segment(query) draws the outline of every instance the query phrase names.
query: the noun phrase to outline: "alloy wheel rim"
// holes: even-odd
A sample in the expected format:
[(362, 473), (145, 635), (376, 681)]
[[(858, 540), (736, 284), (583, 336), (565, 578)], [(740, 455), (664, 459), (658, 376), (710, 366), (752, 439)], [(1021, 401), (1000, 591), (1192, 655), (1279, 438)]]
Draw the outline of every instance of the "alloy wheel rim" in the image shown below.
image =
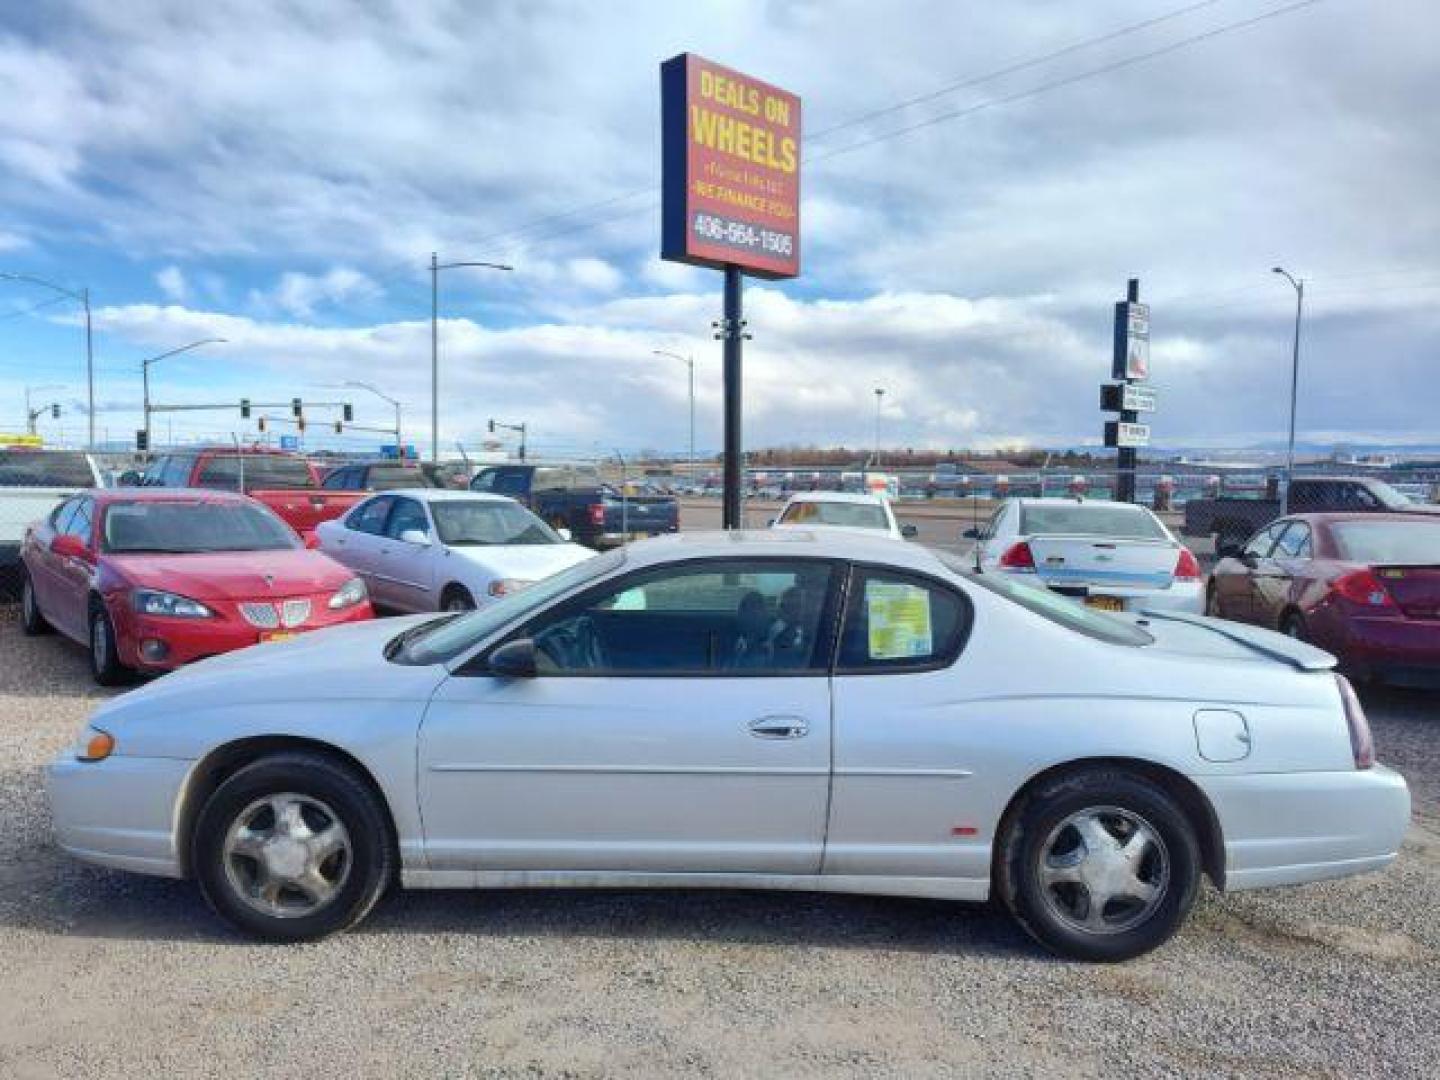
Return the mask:
[(1050, 912), (1065, 925), (1089, 934), (1112, 935), (1131, 930), (1148, 920), (1167, 895), (1170, 881), (1170, 862), (1165, 842), (1156, 829), (1138, 813), (1119, 807), (1104, 806), (1083, 809), (1066, 817), (1049, 834), (1040, 849), (1038, 873), (1043, 901)]
[(263, 796), (253, 801), (233, 819), (222, 846), (222, 859), (227, 880), (235, 895), (252, 910), (271, 918), (294, 919), (314, 914), (333, 902), (348, 880), (353, 863), (353, 850), (348, 831), (332, 807), (312, 796), (289, 792)]

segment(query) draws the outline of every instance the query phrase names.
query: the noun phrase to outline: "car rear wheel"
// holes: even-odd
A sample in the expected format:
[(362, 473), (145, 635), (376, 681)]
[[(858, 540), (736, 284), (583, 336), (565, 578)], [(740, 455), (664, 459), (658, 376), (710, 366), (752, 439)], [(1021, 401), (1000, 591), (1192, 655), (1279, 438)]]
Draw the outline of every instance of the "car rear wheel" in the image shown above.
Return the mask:
[(205, 803), (192, 838), (192, 864), (203, 895), (216, 913), (244, 932), (273, 941), (300, 941), (322, 937), (359, 923), (373, 908), (395, 875), (395, 857), (385, 808), (370, 786), (350, 769), (316, 753), (282, 753), (253, 762), (222, 783)]
[(21, 615), (22, 632), (30, 636), (38, 636), (50, 632), (51, 627), (38, 608), (32, 581), (28, 571), (22, 570)]
[(441, 602), (441, 610), (447, 612), (463, 612), (472, 610), (476, 608), (475, 602), (469, 591), (465, 587), (458, 585), (451, 585), (444, 590)]
[(108, 687), (124, 685), (130, 680), (132, 673), (120, 660), (113, 623), (103, 605), (97, 602), (92, 605), (90, 614), (89, 637), (90, 663), (93, 677), (97, 684)]
[(1112, 962), (1128, 959), (1158, 947), (1172, 936), (1193, 905), (1202, 872), (1196, 832), (1179, 805), (1160, 787), (1135, 773), (1097, 769), (1065, 776), (1044, 785), (1020, 807), (1003, 838), (997, 884), (1001, 899), (1026, 931), (1042, 945), (1061, 956), (1091, 961)]

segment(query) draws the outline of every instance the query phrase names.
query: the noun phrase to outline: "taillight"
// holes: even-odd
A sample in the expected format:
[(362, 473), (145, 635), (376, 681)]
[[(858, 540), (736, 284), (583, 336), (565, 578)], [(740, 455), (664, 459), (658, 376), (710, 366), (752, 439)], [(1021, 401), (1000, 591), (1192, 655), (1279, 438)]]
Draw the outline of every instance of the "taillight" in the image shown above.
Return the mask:
[(1375, 764), (1375, 756), (1373, 736), (1362, 706), (1350, 682), (1342, 675), (1335, 676), (1339, 687), (1346, 719), (1355, 767), (1360, 770), (1369, 769)]
[(1012, 570), (1034, 570), (1035, 566), (1033, 554), (1028, 543), (1022, 541), (1014, 544), (1001, 555), (998, 563), (1001, 568)]
[(590, 504), (587, 508), (590, 523), (597, 526), (603, 526), (605, 522), (605, 507), (603, 503), (597, 503), (595, 504)]
[(1174, 572), (1174, 579), (1181, 581), (1198, 581), (1202, 575), (1198, 561), (1192, 552), (1187, 548), (1181, 547)]
[(1395, 602), (1386, 589), (1370, 570), (1362, 569), (1345, 574), (1334, 581), (1332, 587), (1337, 594), (1355, 604), (1366, 607), (1380, 609), (1392, 609), (1396, 607)]

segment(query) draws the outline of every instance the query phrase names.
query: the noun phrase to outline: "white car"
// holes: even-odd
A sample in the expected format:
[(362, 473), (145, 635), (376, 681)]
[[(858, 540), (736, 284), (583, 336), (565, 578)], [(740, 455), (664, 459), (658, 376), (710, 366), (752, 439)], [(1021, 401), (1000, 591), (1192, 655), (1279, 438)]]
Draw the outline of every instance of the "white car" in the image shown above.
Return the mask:
[(777, 518), (771, 522), (771, 528), (842, 528), (884, 533), (896, 539), (910, 538), (916, 535), (916, 527), (910, 524), (902, 525), (898, 522), (888, 499), (872, 494), (816, 491), (794, 494), (788, 499)]
[(1198, 560), (1148, 508), (1130, 503), (1072, 498), (1015, 498), (1004, 500), (984, 526), (964, 531), (963, 536), (976, 541), (971, 560), (980, 572), (1021, 574), (1091, 607), (1112, 611), (1170, 610), (1200, 614), (1204, 612), (1204, 582)]
[(196, 880), (214, 909), (247, 932), (274, 939), (309, 939), (359, 922), (395, 879), (407, 887), (731, 887), (883, 894), (981, 901), (995, 893), (1038, 941), (1063, 954), (1099, 960), (1125, 959), (1164, 942), (1183, 921), (1204, 875), (1230, 891), (1377, 871), (1393, 860), (1409, 824), (1409, 791), (1400, 775), (1375, 763), (1366, 718), (1330, 655), (1270, 631), (1179, 614), (1119, 617), (1085, 609), (1014, 577), (968, 574), (962, 560), (876, 535), (767, 530), (665, 537), (607, 553), (466, 616), (381, 621), (331, 629), (206, 660), (104, 703), (48, 771), (55, 832), (65, 851), (108, 867)]
[(359, 503), (341, 518), (323, 523), (316, 529), (319, 548), (363, 577), (373, 603), (399, 612), (463, 611), (486, 605), (593, 556), (594, 552), (562, 536), (513, 499), (490, 494), (420, 488), (381, 492)]

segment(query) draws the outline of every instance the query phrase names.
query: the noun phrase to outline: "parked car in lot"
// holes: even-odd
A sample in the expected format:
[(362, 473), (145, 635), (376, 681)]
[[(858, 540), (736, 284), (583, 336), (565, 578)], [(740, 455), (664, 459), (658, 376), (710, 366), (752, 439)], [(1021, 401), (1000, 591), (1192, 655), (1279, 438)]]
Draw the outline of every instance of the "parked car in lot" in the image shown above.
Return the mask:
[(1207, 611), (1214, 616), (1262, 625), (1314, 644), (1339, 657), (1343, 668), (1354, 677), (1417, 685), (1440, 686), (1440, 516), (1370, 513), (1299, 515), (1283, 518), (1259, 531), (1239, 552), (1218, 562), (1207, 590)]
[(341, 520), (323, 523), (317, 531), (319, 548), (362, 575), (376, 604), (401, 612), (464, 611), (490, 603), (595, 555), (590, 549), (574, 544), (515, 501), (499, 496), (435, 489), (409, 489), (375, 495), (359, 504)]
[(508, 464), (481, 468), (471, 483), (471, 490), (507, 496), (521, 502), (555, 529), (567, 528), (576, 541), (596, 549), (610, 548), (632, 540), (679, 531), (679, 509), (676, 497), (627, 494), (604, 482), (597, 467), (586, 465), (554, 465)]
[(132, 672), (163, 672), (202, 658), (260, 643), (284, 640), (305, 631), (372, 617), (363, 582), (323, 554), (306, 550), (294, 532), (263, 505), (240, 494), (192, 490), (114, 489), (77, 493), (28, 530), (23, 546), (22, 627), (30, 635), (53, 629), (89, 647), (93, 675), (102, 686), (123, 683)]
[(411, 488), (424, 488), (445, 486), (436, 480), (434, 472), (419, 465), (390, 461), (351, 463), (338, 466), (325, 473), (320, 485), (323, 490), (384, 491)]
[(319, 470), (294, 453), (260, 447), (237, 450), (223, 447), (175, 451), (160, 456), (144, 471), (144, 486), (199, 488), (243, 492), (268, 507), (310, 543), (317, 525), (346, 511), (363, 497), (363, 493), (341, 490), (320, 490)]
[(1376, 764), (1363, 710), (1326, 653), (1271, 632), (1174, 612), (1125, 618), (1085, 609), (1015, 576), (967, 573), (964, 561), (877, 535), (769, 530), (656, 539), (588, 560), (474, 613), (375, 622), (214, 659), (103, 704), (48, 772), (54, 827), (64, 850), (110, 867), (194, 879), (217, 912), (250, 933), (279, 940), (309, 939), (359, 922), (396, 878), (407, 887), (738, 887), (890, 894), (981, 901), (994, 894), (1038, 941), (1067, 956), (1116, 961), (1160, 945), (1183, 921), (1204, 875), (1229, 891), (1303, 882), (1379, 869), (1393, 860), (1409, 822), (1409, 793), (1401, 776)]
[(20, 589), (20, 552), (25, 530), (29, 523), (49, 514), (61, 501), (78, 490), (102, 486), (102, 473), (94, 459), (85, 453), (19, 447), (13, 448), (0, 447), (0, 592), (13, 598)]
[(1192, 498), (1185, 503), (1182, 533), (1190, 537), (1213, 537), (1218, 555), (1234, 555), (1256, 531), (1278, 518), (1286, 510), (1291, 513), (1410, 513), (1440, 515), (1440, 507), (1415, 502), (1384, 481), (1372, 478), (1324, 477), (1295, 477), (1291, 483), (1287, 503), (1276, 497), (1265, 497), (1259, 489), (1244, 491), (1247, 497)]
[(1197, 560), (1148, 508), (1128, 503), (1070, 498), (1017, 499), (1003, 501), (984, 526), (966, 530), (963, 537), (975, 540), (974, 566), (983, 573), (1024, 574), (1058, 593), (1078, 600), (1089, 606), (1111, 611), (1164, 609), (1200, 613), (1203, 609), (1202, 574)]
[(888, 499), (872, 494), (834, 492), (805, 492), (792, 495), (771, 524), (773, 528), (835, 528), (882, 532), (896, 539), (911, 538), (918, 534), (915, 525), (898, 523)]

